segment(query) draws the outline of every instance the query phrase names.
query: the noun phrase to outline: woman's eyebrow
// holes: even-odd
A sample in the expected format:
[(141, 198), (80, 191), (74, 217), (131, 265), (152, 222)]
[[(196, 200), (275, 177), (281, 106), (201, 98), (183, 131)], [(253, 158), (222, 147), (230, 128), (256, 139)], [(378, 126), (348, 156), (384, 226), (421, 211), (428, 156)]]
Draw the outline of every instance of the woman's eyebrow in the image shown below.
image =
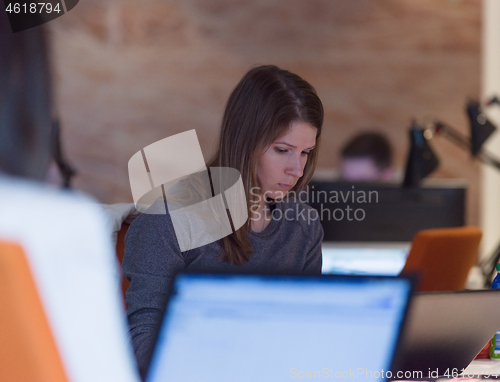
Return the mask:
[[(297, 148), (297, 147), (290, 144), (286, 142), (281, 141), (279, 142), (275, 142), (275, 144), (283, 144), (288, 146), (292, 148)], [(315, 148), (315, 145), (309, 148), (306, 148), (306, 150), (311, 150)]]

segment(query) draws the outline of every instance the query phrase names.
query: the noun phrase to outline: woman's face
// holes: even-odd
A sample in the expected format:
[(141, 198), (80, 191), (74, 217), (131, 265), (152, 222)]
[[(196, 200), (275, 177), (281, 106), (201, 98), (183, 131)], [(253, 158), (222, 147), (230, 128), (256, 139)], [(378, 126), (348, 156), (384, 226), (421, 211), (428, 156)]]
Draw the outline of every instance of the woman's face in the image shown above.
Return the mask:
[(284, 135), (278, 137), (260, 157), (257, 162), (256, 174), (261, 184), (262, 188), (260, 194), (273, 199), (284, 197), (289, 190), (297, 183), (298, 179), (302, 176), (309, 154), (316, 144), (316, 139), (317, 129), (308, 123), (300, 122), (293, 122)]

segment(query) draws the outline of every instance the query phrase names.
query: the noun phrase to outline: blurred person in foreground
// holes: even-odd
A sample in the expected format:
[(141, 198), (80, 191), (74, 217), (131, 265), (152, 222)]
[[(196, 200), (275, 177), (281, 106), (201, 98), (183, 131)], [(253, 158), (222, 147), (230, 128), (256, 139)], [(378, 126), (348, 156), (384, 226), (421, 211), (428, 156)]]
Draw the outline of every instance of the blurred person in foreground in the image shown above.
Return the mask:
[(12, 33), (6, 14), (0, 14), (0, 171), (5, 174), (41, 181), (45, 179), (51, 160), (52, 144), (51, 146), (52, 114), (51, 83), (46, 42), (43, 34), (38, 27), (18, 33)]
[(41, 26), (18, 33), (12, 33), (6, 16), (0, 17), (0, 89), (0, 173), (42, 181), (55, 188), (59, 187), (70, 188), (70, 180), (75, 172), (63, 157), (60, 140), (59, 124), (55, 121), (52, 103), (52, 92), (47, 43)]
[(394, 180), (394, 172), (392, 166), (392, 161), (393, 151), (390, 143), (386, 136), (377, 132), (363, 132), (352, 138), (341, 150), (340, 173), (341, 180), (355, 182), (390, 182)]
[[(77, 193), (52, 189), (45, 183), (50, 165), (58, 160), (53, 151), (58, 142), (54, 135), (50, 72), (46, 42), (41, 26), (17, 33), (11, 31), (6, 13), (0, 4), (0, 242), (6, 249), (13, 245), (21, 248), (28, 265), (67, 379), (71, 381), (106, 381), (136, 382), (140, 380), (128, 339), (117, 266), (102, 210), (92, 199)], [(12, 321), (5, 317), (19, 318), (23, 311), (7, 303), (10, 309), (0, 316), (0, 353), (8, 356), (0, 358), (0, 369), (23, 374), (22, 370), (8, 367), (22, 358), (25, 369), (32, 370), (51, 360), (30, 358), (30, 342), (23, 339), (24, 327), (36, 327), (40, 321), (39, 317), (23, 317)], [(4, 341), (5, 337), (15, 340), (23, 350), (1, 348), (9, 341)], [(21, 288), (17, 296), (20, 306), (30, 300)], [(10, 380), (20, 380), (19, 375), (8, 374)], [(0, 308), (6, 306), (0, 295)], [(0, 257), (6, 255), (0, 248)], [(13, 271), (8, 267), (2, 271)]]

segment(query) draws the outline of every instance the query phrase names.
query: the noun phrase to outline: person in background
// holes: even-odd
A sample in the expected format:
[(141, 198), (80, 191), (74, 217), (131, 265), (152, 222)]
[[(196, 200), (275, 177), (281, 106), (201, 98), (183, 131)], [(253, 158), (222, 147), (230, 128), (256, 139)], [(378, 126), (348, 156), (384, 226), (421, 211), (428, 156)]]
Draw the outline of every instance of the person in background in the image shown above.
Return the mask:
[(341, 180), (356, 182), (360, 181), (371, 182), (389, 182), (394, 180), (394, 172), (392, 166), (392, 161), (393, 151), (390, 143), (386, 136), (377, 132), (365, 132), (357, 135), (348, 142), (341, 150), (340, 173)]

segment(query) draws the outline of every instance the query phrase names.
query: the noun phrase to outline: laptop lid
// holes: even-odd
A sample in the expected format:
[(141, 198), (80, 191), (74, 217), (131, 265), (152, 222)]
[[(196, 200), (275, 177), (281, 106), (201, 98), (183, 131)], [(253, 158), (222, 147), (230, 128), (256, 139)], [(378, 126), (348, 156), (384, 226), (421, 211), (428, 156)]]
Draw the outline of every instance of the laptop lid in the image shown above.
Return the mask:
[(174, 291), (169, 302), (147, 377), (147, 382), (178, 381), (230, 382), (239, 381), (288, 381), (292, 378), (354, 378), (367, 380), (383, 378), (390, 367), (411, 290), (411, 282), (404, 278), (350, 277), (311, 277), (181, 274), (174, 281)]
[(416, 294), (409, 309), (406, 325), (400, 341), (393, 366), (393, 373), (400, 371), (406, 372), (398, 375), (398, 379), (436, 378), (440, 376), (461, 374), (469, 364), (500, 327), (500, 290), (476, 290), (474, 291), (442, 292), (420, 293)]

